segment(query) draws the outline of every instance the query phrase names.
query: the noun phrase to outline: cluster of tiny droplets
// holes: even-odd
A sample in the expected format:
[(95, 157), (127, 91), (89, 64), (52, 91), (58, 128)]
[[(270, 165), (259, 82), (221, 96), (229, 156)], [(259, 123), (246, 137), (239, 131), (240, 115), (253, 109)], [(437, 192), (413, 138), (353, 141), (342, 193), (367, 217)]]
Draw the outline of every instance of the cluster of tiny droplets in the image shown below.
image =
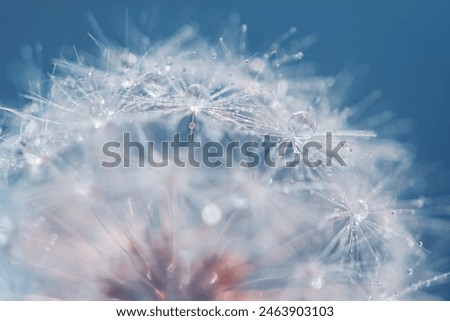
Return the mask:
[[(8, 121), (0, 141), (0, 244), (3, 255), (0, 262), (0, 298), (22, 298), (161, 300), (220, 300), (233, 299), (312, 300), (370, 300), (426, 297), (423, 289), (446, 278), (447, 274), (434, 272), (427, 263), (429, 251), (419, 238), (425, 198), (402, 200), (397, 198), (414, 178), (408, 174), (411, 164), (409, 153), (397, 143), (378, 138), (373, 131), (353, 127), (348, 120), (356, 110), (342, 107), (336, 78), (301, 74), (303, 52), (285, 52), (282, 45), (297, 31), (293, 27), (264, 54), (247, 55), (245, 42), (247, 27), (242, 24), (237, 47), (224, 36), (211, 44), (198, 36), (192, 27), (181, 28), (176, 36), (162, 43), (152, 44), (147, 37), (139, 37), (138, 50), (113, 46), (102, 39), (92, 37), (100, 52), (100, 58), (75, 52), (75, 60), (58, 59), (50, 76), (48, 88), (28, 93), (29, 104), (20, 110), (1, 106), (2, 117)], [(143, 144), (152, 140), (156, 146), (178, 134), (194, 134), (199, 142), (261, 141), (264, 135), (270, 134), (280, 142), (290, 142), (297, 152), (310, 140), (325, 144), (325, 134), (331, 131), (336, 142), (343, 141), (342, 154), (348, 165), (285, 168), (282, 157), (274, 153), (278, 166), (198, 168), (175, 166), (172, 161), (162, 168), (132, 166), (112, 168), (102, 168), (102, 145), (108, 141), (121, 141), (124, 132)], [(312, 157), (325, 157), (325, 150), (316, 150)]]

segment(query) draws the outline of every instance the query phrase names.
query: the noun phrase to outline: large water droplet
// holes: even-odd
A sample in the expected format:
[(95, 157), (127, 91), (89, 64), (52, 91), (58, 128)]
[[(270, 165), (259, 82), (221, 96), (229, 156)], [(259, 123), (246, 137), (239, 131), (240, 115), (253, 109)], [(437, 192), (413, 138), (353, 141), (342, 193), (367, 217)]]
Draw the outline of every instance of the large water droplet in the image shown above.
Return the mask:
[(207, 103), (209, 101), (210, 97), (208, 89), (204, 86), (200, 84), (193, 84), (188, 87), (186, 91), (187, 97), (187, 102), (192, 106), (200, 107)]
[(355, 200), (357, 201), (353, 202), (350, 209), (353, 214), (358, 221), (359, 222), (360, 222), (365, 219), (369, 215), (370, 211), (370, 209), (367, 203), (363, 200)]
[(158, 74), (152, 73), (148, 73), (150, 74), (145, 75), (144, 79), (141, 83), (142, 87), (142, 89), (145, 93), (151, 97), (158, 97), (162, 96), (166, 94), (168, 90), (169, 84), (167, 77), (162, 76)]
[(204, 85), (200, 84), (191, 84), (187, 89), (187, 93), (191, 95), (196, 97), (209, 98), (209, 94), (208, 90)]
[(300, 139), (306, 139), (311, 137), (317, 128), (317, 124), (315, 118), (309, 113), (304, 111), (300, 111), (292, 114), (289, 118), (287, 122), (288, 130), (296, 137)]

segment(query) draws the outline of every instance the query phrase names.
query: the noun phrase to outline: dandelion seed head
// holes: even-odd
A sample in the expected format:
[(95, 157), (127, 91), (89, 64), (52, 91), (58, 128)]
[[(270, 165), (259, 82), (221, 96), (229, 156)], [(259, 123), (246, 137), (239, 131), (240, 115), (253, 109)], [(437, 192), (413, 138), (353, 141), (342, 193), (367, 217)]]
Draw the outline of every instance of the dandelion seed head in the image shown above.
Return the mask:
[[(351, 76), (345, 73), (332, 77), (293, 75), (304, 54), (285, 45), (297, 30), (292, 28), (279, 37), (266, 53), (249, 55), (245, 37), (249, 27), (235, 23), (239, 36), (236, 42), (225, 35), (213, 41), (204, 40), (193, 27), (182, 27), (176, 35), (157, 44), (142, 36), (137, 47), (124, 48), (93, 38), (99, 49), (98, 57), (76, 52), (74, 60), (63, 58), (57, 60), (46, 91), (31, 91), (26, 97), (31, 101), (22, 109), (1, 108), (1, 113), (9, 116), (8, 130), (0, 134), (0, 190), (9, 190), (0, 201), (13, 215), (0, 213), (0, 247), (19, 267), (29, 285), (23, 293), (23, 299), (35, 296), (63, 299), (169, 300), (308, 299), (401, 299), (445, 279), (427, 267), (427, 250), (416, 227), (425, 219), (419, 216), (430, 202), (424, 198), (402, 201), (403, 181), (410, 180), (411, 156), (399, 143), (378, 139), (371, 128), (360, 128), (350, 123), (351, 111), (341, 107)], [(331, 132), (344, 143), (340, 146), (349, 166), (287, 169), (280, 166), (250, 168), (181, 168), (170, 159), (164, 168), (138, 167), (142, 157), (130, 161), (130, 167), (102, 168), (101, 148), (105, 142), (119, 140), (126, 131), (139, 143), (168, 141), (175, 133), (194, 134), (204, 143), (213, 139), (222, 143), (235, 139), (241, 141), (272, 133), (279, 142), (292, 141), (299, 151), (311, 138), (326, 146), (324, 133)], [(317, 159), (326, 155), (325, 149), (312, 154)], [(165, 157), (161, 150), (155, 150), (156, 156)]]

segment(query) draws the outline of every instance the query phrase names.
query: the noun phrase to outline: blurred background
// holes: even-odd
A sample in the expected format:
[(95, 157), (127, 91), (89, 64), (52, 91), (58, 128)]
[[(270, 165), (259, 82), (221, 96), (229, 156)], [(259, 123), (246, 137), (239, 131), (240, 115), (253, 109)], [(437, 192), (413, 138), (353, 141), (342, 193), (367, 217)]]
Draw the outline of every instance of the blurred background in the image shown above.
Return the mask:
[(391, 109), (396, 120), (409, 120), (411, 125), (406, 132), (399, 130), (397, 139), (410, 146), (417, 156), (416, 163), (429, 184), (425, 192), (427, 196), (450, 196), (450, 150), (449, 146), (450, 130), (450, 0), (379, 0), (375, 1), (345, 0), (338, 1), (332, 0), (229, 0), (225, 1), (189, 0), (164, 1), (160, 0), (80, 0), (76, 1), (58, 0), (0, 0), (0, 104), (20, 107), (25, 101), (19, 96), (26, 91), (26, 71), (19, 64), (28, 46), (42, 48), (38, 67), (49, 73), (52, 68), (52, 58), (59, 56), (64, 45), (74, 46), (91, 52), (96, 47), (86, 32), (92, 32), (92, 27), (87, 17), (90, 12), (109, 37), (123, 39), (125, 14), (127, 8), (131, 22), (143, 13), (147, 14), (153, 22), (149, 29), (151, 39), (161, 39), (171, 35), (183, 24), (196, 22), (202, 35), (218, 38), (225, 28), (232, 13), (239, 13), (242, 23), (249, 25), (248, 40), (250, 53), (267, 51), (273, 41), (294, 25), (299, 30), (295, 36), (299, 39), (312, 35), (317, 40), (305, 53), (304, 60), (315, 64), (318, 75), (333, 75), (345, 70), (355, 74), (355, 81), (349, 94), (348, 105), (356, 104), (376, 90), (382, 92), (382, 97), (367, 115)]

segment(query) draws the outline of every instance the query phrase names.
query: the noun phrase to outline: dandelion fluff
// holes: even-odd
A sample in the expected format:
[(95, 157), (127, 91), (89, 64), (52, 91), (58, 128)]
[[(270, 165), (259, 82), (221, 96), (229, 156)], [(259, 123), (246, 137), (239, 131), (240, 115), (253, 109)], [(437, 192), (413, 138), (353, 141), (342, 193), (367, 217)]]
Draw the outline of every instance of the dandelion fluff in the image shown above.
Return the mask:
[[(29, 104), (20, 110), (1, 105), (2, 116), (9, 119), (0, 144), (0, 166), (2, 201), (0, 217), (0, 246), (3, 254), (2, 265), (13, 284), (19, 278), (26, 280), (27, 286), (8, 286), (5, 278), (0, 285), (7, 298), (22, 298), (157, 300), (231, 300), (244, 299), (301, 300), (351, 300), (428, 298), (423, 289), (446, 278), (429, 264), (429, 243), (418, 245), (425, 220), (444, 231), (449, 228), (428, 216), (427, 207), (416, 200), (401, 200), (407, 180), (412, 182), (410, 154), (397, 143), (377, 138), (372, 128), (354, 128), (348, 120), (351, 112), (334, 103), (338, 101), (333, 90), (340, 83), (328, 77), (304, 76), (283, 70), (296, 70), (304, 53), (283, 51), (283, 45), (296, 30), (288, 31), (267, 53), (251, 55), (246, 52), (245, 35), (248, 26), (241, 26), (237, 44), (225, 37), (208, 42), (198, 35), (193, 27), (185, 26), (174, 37), (156, 44), (147, 41), (125, 49), (93, 36), (99, 56), (77, 53), (75, 60), (57, 59), (46, 90), (28, 92)], [(104, 142), (120, 141), (126, 132), (139, 143), (168, 141), (177, 133), (192, 134), (203, 143), (212, 140), (224, 144), (232, 140), (259, 139), (266, 133), (302, 149), (310, 138), (325, 144), (325, 132), (336, 133), (335, 139), (346, 139), (342, 150), (347, 167), (287, 168), (282, 166), (245, 168), (239, 166), (211, 168), (180, 167), (165, 155), (162, 147), (154, 151), (157, 159), (167, 161), (166, 167), (138, 166), (143, 159), (129, 153), (130, 167), (102, 168)], [(318, 158), (327, 156), (323, 149), (312, 155)]]

